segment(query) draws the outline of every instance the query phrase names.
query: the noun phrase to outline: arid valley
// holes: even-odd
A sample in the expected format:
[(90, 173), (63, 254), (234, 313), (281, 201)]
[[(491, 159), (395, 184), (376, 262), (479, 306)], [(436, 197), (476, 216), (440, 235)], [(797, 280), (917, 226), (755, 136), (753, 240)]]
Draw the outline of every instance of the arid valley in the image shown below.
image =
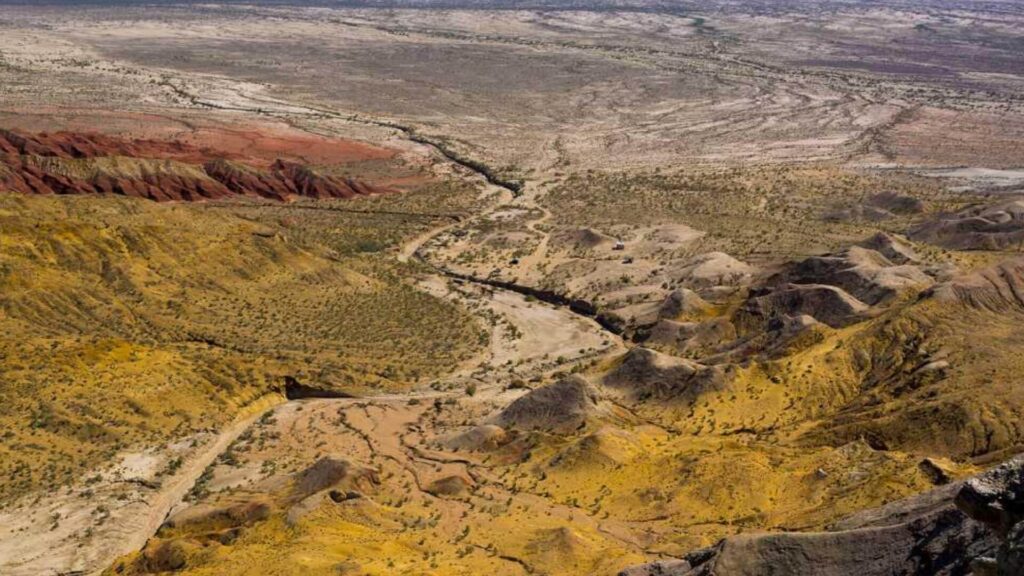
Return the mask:
[(0, 1), (0, 575), (227, 575), (1024, 576), (1024, 365), (1024, 4), (1009, 0), (758, 1), (566, 0), (133, 1)]

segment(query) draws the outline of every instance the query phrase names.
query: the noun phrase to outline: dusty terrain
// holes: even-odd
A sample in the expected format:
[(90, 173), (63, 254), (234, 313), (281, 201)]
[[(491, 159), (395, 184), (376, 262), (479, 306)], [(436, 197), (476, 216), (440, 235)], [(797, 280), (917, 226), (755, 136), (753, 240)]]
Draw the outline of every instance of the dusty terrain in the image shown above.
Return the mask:
[(390, 6), (99, 3), (80, 6), (0, 4), (0, 485), (0, 574), (594, 574), (724, 576), (755, 574), (1015, 574), (1020, 527), (1020, 462), (964, 481), (1016, 455), (1021, 448), (1024, 245), (1024, 12), (1014, 3), (626, 2), (440, 6), (416, 0)]

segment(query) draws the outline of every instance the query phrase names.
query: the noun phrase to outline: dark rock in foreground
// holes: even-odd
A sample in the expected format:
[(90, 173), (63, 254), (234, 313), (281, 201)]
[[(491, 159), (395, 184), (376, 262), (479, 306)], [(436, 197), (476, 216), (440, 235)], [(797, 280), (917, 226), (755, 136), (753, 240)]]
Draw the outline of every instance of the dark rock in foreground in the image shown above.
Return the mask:
[(872, 510), (861, 512), (836, 523), (829, 532), (805, 533), (745, 534), (725, 538), (713, 547), (694, 552), (679, 560), (660, 561), (623, 570), (619, 576), (756, 576), (779, 575), (852, 576), (926, 576), (982, 574), (1001, 576), (1021, 576), (1024, 572), (1024, 457), (1019, 457), (971, 479), (943, 486), (933, 491)]

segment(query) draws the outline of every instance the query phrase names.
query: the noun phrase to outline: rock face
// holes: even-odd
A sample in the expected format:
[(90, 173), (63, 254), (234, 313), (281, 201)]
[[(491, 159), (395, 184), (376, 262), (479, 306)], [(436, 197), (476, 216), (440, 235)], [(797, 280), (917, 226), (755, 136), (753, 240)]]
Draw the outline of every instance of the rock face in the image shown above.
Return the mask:
[(620, 576), (738, 576), (808, 574), (827, 576), (925, 576), (974, 574), (978, 575), (1019, 576), (1024, 573), (1024, 457), (1018, 457), (971, 479), (943, 486), (930, 492), (872, 510), (863, 511), (837, 523), (830, 532), (808, 533), (750, 534), (729, 537), (710, 548), (696, 551), (679, 560), (663, 561), (629, 568), (620, 572)]
[(683, 359), (665, 355), (643, 347), (635, 347), (626, 354), (620, 365), (605, 376), (603, 383), (607, 387), (623, 391), (632, 397), (643, 399), (652, 397), (657, 398), (691, 401), (707, 391), (721, 388), (725, 381), (724, 373), (720, 368), (706, 366)]
[[(995, 557), (994, 572), (997, 576), (1013, 576), (1024, 574), (1024, 457), (1019, 457), (964, 483), (955, 499), (957, 507), (973, 519), (983, 523), (997, 533), (1002, 540)], [(993, 562), (982, 560), (978, 564), (992, 566)]]
[(298, 197), (321, 198), (346, 198), (388, 191), (355, 180), (322, 174), (305, 165), (278, 159), (268, 168), (262, 169), (220, 157), (214, 152), (175, 143), (152, 141), (125, 141), (105, 136), (65, 133), (30, 135), (0, 130), (0, 189), (30, 194), (114, 194), (163, 201), (177, 200), (192, 201), (223, 198), (237, 195), (282, 200)]
[(496, 424), (506, 429), (537, 430), (560, 433), (570, 432), (582, 426), (597, 409), (598, 395), (595, 389), (581, 376), (569, 376), (549, 385), (533, 390), (514, 401), (496, 416)]

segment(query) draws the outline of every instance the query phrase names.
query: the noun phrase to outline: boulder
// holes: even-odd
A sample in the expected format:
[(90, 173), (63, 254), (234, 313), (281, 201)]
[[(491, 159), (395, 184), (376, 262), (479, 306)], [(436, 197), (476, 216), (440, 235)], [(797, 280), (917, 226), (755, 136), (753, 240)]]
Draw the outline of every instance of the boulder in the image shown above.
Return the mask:
[(963, 483), (955, 499), (956, 506), (973, 519), (983, 523), (997, 533), (1003, 539), (995, 555), (994, 569), (996, 576), (1019, 576), (1024, 573), (1024, 457), (1018, 457)]
[(752, 576), (775, 575), (856, 576), (956, 576), (968, 574), (977, 560), (992, 556), (999, 546), (999, 538), (994, 530), (967, 515), (954, 505), (954, 499), (964, 483), (953, 483), (923, 494), (855, 514), (836, 523), (826, 532), (744, 534), (727, 537), (712, 547), (695, 551), (674, 562), (664, 561), (628, 568), (620, 573), (631, 576)]

